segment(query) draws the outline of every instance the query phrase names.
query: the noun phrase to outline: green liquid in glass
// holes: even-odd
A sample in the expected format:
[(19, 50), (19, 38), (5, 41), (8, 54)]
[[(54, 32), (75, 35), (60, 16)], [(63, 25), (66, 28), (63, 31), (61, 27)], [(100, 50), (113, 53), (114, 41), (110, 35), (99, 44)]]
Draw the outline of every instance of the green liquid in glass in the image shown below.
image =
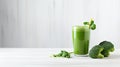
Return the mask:
[(77, 55), (84, 55), (88, 54), (89, 46), (90, 32), (90, 30), (88, 26), (73, 26), (72, 29), (72, 38), (73, 42), (74, 54)]

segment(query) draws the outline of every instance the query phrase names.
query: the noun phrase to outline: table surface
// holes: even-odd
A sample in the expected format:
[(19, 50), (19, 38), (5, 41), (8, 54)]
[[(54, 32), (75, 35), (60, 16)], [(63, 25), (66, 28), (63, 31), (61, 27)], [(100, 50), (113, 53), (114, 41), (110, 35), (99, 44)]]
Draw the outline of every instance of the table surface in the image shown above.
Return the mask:
[(55, 58), (50, 56), (57, 53), (58, 53), (62, 50), (72, 51), (72, 49), (68, 48), (1, 48), (0, 51), (0, 65), (38, 65), (36, 66), (44, 65), (48, 65), (49, 67), (52, 66), (50, 67), (56, 66), (58, 67), (59, 66), (61, 67), (61, 65), (70, 65), (68, 66), (77, 65), (82, 65), (84, 66), (95, 65), (93, 66), (98, 65), (111, 65), (109, 66), (113, 65), (111, 66), (116, 65), (120, 65), (120, 49), (116, 49), (114, 52), (110, 53), (110, 56), (102, 59), (93, 59), (89, 57), (76, 57), (73, 55), (72, 54), (72, 58)]

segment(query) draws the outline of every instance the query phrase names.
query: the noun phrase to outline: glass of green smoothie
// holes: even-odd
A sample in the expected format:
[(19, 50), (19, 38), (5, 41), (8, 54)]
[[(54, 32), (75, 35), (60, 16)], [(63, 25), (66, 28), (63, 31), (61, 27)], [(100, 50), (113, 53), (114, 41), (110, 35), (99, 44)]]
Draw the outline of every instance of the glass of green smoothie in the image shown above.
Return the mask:
[(72, 37), (73, 45), (73, 49), (74, 51), (73, 52), (75, 56), (87, 56), (89, 49), (90, 35), (90, 29), (94, 30), (96, 27), (96, 25), (95, 25), (93, 20), (89, 21), (91, 22), (84, 22), (84, 25), (82, 26), (77, 26), (79, 25), (73, 26), (72, 27)]

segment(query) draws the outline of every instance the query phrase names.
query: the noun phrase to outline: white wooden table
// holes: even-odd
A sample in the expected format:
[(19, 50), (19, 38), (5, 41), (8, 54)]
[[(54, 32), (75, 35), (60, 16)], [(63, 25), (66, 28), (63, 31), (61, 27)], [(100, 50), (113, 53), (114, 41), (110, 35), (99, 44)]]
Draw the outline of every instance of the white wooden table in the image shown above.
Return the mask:
[(75, 57), (73, 54), (72, 58), (69, 59), (65, 58), (57, 58), (49, 57), (53, 54), (59, 53), (61, 49), (62, 50), (72, 51), (72, 49), (68, 48), (0, 48), (0, 66), (3, 67), (34, 67), (32, 66), (37, 67), (62, 67), (60, 66), (64, 67), (69, 66), (69, 67), (71, 66), (78, 67), (82, 66), (82, 67), (86, 66), (88, 67), (92, 66), (94, 67), (98, 66), (97, 67), (102, 65), (103, 66), (107, 65), (108, 66), (113, 67), (111, 66), (116, 66), (116, 65), (120, 66), (120, 50), (118, 49), (117, 49), (112, 53), (111, 54), (109, 57), (102, 59), (93, 59), (89, 57)]

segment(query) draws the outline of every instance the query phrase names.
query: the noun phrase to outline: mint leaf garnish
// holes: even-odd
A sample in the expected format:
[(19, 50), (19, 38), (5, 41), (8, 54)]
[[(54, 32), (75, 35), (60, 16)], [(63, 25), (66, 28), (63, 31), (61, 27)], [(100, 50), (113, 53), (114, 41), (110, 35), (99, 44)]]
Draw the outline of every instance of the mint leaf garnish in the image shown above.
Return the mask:
[(83, 22), (84, 25), (88, 25), (89, 27), (89, 29), (94, 30), (96, 29), (96, 24), (94, 24), (94, 20), (92, 19), (91, 18), (90, 22)]

